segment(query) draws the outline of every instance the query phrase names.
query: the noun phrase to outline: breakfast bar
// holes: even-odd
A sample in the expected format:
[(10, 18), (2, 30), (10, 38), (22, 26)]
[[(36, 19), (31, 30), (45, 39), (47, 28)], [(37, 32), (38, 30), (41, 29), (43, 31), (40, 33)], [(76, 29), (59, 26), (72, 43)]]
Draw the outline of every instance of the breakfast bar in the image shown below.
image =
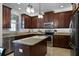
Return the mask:
[(15, 40), (13, 41), (13, 45), (14, 55), (17, 56), (42, 56), (46, 55), (47, 51), (47, 40), (48, 36), (44, 35), (40, 36), (34, 36), (26, 38), (21, 39), (19, 40)]

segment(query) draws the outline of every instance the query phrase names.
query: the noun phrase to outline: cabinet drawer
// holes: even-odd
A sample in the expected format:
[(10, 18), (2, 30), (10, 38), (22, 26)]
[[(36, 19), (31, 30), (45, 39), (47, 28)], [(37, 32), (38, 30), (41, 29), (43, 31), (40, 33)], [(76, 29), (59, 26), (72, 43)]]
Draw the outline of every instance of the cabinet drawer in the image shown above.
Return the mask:
[(70, 48), (69, 44), (70, 40), (70, 36), (66, 35), (55, 35), (53, 41), (53, 46), (56, 47), (69, 48)]

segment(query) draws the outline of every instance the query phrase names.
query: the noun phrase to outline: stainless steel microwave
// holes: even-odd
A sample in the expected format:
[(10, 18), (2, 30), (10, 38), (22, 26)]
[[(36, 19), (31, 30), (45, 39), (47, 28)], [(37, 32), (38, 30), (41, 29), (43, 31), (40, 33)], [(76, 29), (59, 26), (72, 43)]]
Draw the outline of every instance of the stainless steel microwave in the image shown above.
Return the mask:
[(46, 22), (48, 23), (44, 23), (44, 28), (49, 29), (53, 29), (53, 22)]

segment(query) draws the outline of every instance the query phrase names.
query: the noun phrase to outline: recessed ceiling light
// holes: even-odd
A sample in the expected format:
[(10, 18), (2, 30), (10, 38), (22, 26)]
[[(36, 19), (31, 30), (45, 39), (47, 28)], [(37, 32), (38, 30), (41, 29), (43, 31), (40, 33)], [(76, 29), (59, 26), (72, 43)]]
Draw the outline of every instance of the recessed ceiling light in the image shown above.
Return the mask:
[(18, 3), (16, 4), (20, 4), (22, 3)]
[(17, 8), (20, 10), (21, 10), (21, 8)]
[(62, 4), (60, 7), (64, 7)]

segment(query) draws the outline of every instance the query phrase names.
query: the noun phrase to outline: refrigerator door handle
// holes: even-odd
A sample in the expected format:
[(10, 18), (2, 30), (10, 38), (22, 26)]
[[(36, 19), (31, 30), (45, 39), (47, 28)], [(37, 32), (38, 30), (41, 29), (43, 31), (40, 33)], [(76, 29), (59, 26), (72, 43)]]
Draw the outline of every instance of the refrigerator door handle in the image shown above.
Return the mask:
[(72, 48), (76, 47), (74, 45), (74, 43), (73, 45), (71, 41), (69, 44), (69, 46)]

